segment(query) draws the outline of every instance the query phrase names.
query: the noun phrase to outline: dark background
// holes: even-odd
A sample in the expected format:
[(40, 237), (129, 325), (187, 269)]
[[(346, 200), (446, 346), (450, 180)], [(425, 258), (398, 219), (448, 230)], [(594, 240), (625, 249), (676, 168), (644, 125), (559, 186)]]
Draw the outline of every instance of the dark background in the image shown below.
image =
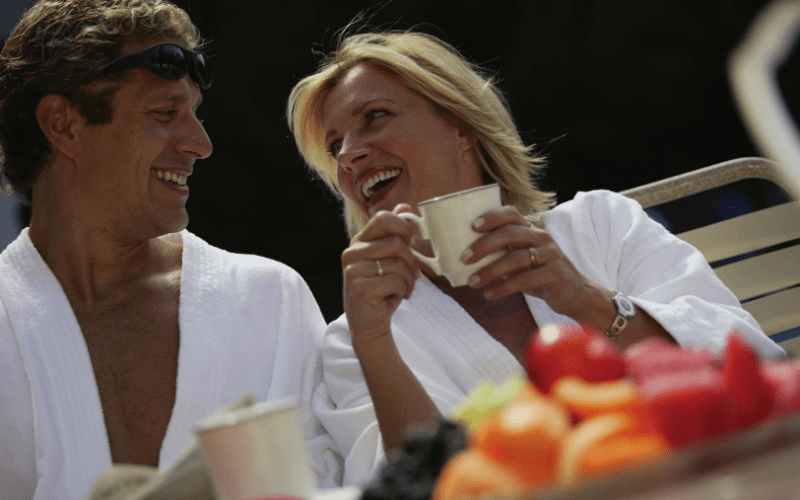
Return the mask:
[[(423, 2), (325, 2), (314, 0), (280, 3), (258, 0), (178, 0), (210, 42), (205, 51), (211, 56), (214, 85), (206, 93), (200, 113), (215, 147), (212, 157), (198, 163), (190, 184), (190, 230), (212, 244), (231, 251), (262, 255), (287, 263), (307, 279), (328, 321), (341, 314), (341, 271), (338, 258), (347, 243), (338, 202), (319, 181), (314, 181), (299, 158), (285, 121), (285, 102), (291, 88), (302, 77), (314, 71), (320, 58), (313, 53), (331, 51), (337, 31), (361, 11), (368, 10), (373, 27), (404, 29), (422, 23), (419, 29), (442, 37), (498, 75), (524, 139), (538, 144), (551, 163), (542, 187), (557, 192), (560, 202), (572, 198), (576, 191), (602, 188), (618, 191), (738, 157), (757, 155), (736, 111), (726, 78), (726, 60), (765, 1), (576, 0)], [(796, 51), (778, 76), (791, 110), (799, 109), (800, 64)]]

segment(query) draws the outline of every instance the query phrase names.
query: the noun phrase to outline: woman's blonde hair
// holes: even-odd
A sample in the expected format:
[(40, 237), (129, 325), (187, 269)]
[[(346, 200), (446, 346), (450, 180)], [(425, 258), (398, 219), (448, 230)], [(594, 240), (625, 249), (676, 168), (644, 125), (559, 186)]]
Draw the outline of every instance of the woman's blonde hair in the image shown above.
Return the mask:
[(362, 62), (373, 64), (398, 76), (403, 83), (432, 102), (445, 118), (474, 133), (482, 169), (487, 175), (500, 184), (504, 203), (516, 206), (524, 216), (547, 210), (555, 203), (555, 195), (536, 189), (535, 182), (544, 167), (544, 159), (523, 143), (510, 114), (506, 100), (496, 86), (493, 78), (476, 65), (468, 61), (451, 45), (431, 35), (412, 31), (390, 31), (381, 33), (360, 33), (343, 38), (336, 49), (322, 61), (317, 72), (301, 80), (291, 92), (287, 107), (287, 117), (299, 151), (308, 165), (343, 201), (346, 226), (351, 237), (364, 227), (367, 220), (354, 203), (343, 195), (337, 180), (337, 162), (326, 150), (322, 107), (328, 93), (349, 69)]

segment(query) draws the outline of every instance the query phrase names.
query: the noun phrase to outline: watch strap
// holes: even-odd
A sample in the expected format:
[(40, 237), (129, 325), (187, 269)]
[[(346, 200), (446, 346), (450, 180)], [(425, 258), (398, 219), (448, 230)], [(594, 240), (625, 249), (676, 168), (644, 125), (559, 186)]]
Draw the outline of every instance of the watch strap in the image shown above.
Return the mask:
[(606, 330), (606, 335), (609, 339), (616, 340), (627, 325), (629, 321), (635, 314), (635, 307), (628, 297), (618, 291), (612, 299), (617, 310), (617, 314), (613, 321), (611, 326), (607, 332)]

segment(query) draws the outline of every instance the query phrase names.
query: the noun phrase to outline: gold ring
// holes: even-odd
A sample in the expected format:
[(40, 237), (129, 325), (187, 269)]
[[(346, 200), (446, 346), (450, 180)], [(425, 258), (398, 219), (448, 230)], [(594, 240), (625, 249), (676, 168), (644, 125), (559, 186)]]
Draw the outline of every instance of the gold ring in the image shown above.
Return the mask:
[(384, 275), (384, 271), (381, 264), (379, 260), (376, 259), (375, 261), (377, 269), (377, 274), (380, 278), (381, 277)]
[(535, 260), (538, 256), (539, 255), (537, 250), (533, 247), (529, 247), (530, 259), (530, 267), (533, 268), (535, 264)]

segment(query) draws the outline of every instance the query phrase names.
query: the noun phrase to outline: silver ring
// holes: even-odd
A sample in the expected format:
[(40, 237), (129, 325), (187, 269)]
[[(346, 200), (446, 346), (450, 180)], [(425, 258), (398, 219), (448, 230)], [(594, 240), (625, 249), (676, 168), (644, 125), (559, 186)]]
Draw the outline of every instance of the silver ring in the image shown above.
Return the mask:
[(382, 266), (379, 260), (376, 259), (375, 261), (377, 269), (377, 276), (381, 277), (384, 275), (384, 271)]
[(533, 247), (529, 247), (528, 250), (529, 250), (530, 258), (530, 267), (532, 268), (534, 267), (536, 258), (538, 258), (539, 255), (537, 250)]

